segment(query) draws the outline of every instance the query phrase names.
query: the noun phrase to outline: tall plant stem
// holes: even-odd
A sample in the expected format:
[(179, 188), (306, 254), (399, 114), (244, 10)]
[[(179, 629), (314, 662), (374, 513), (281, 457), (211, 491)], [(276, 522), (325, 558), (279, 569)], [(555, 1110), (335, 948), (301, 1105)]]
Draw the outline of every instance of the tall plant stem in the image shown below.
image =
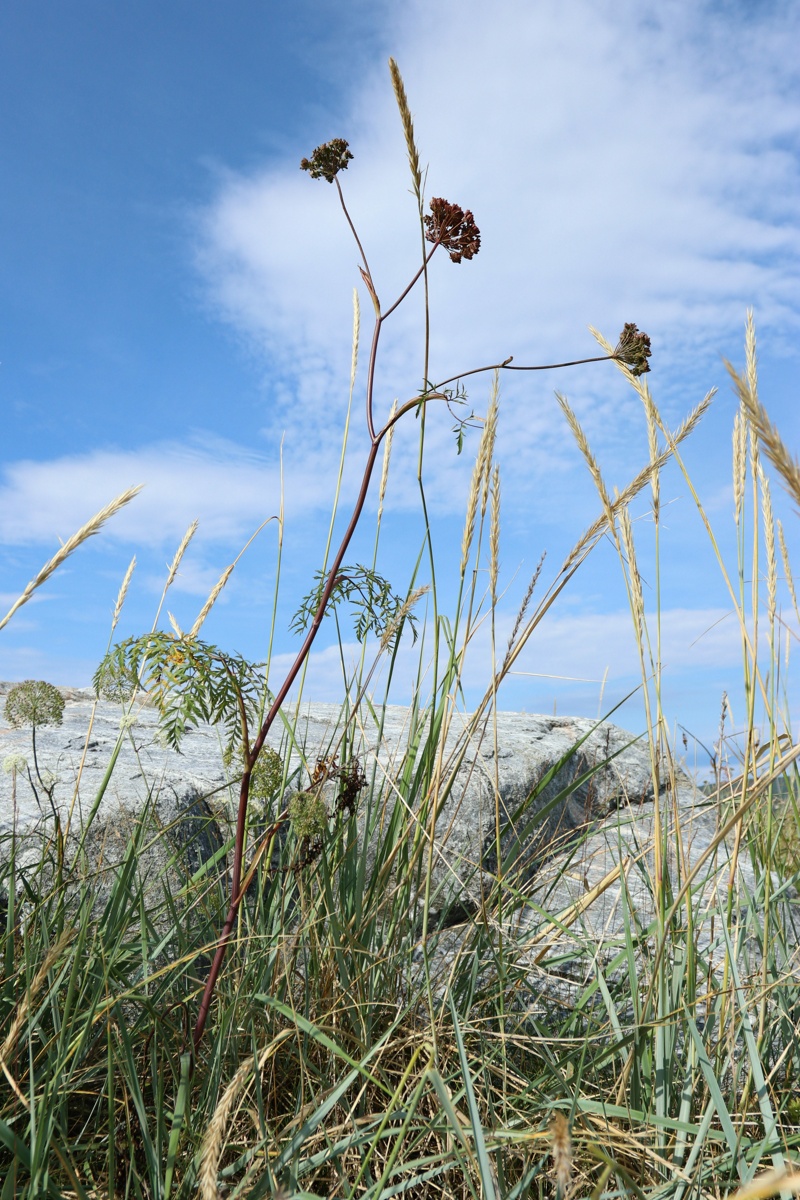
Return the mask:
[[(195, 1053), (201, 1042), (218, 978), (246, 887), (242, 887), (242, 871), (245, 847), (251, 776), (268, 734), (295, 680), (307, 661), (336, 585), (338, 573), (363, 512), (375, 463), (384, 438), (400, 417), (412, 409), (422, 408), (423, 431), (427, 401), (435, 399), (448, 400), (447, 393), (427, 389), (427, 376), (429, 341), (428, 264), (440, 241), (435, 242), (430, 252), (425, 253), (423, 244), (423, 263), (409, 284), (386, 312), (382, 312), (363, 247), (349, 213), (337, 178), (336, 184), (342, 208), (356, 242), (363, 265), (360, 272), (374, 304), (375, 322), (369, 356), (366, 391), (366, 422), (370, 443), (359, 492), (349, 521), (326, 578), (310, 628), (250, 747), (245, 737), (245, 768), (242, 775), (238, 804), (230, 904), (203, 992), (193, 1035)], [(399, 408), (376, 433), (374, 426), (374, 392), (378, 345), (383, 323), (407, 296), (421, 277), (424, 281), (426, 326), (425, 349), (425, 391)], [(516, 367), (511, 369), (524, 370), (556, 369), (581, 362), (614, 361), (614, 353), (597, 358), (554, 364), (549, 367)], [(493, 369), (509, 369), (510, 357), (494, 367), (478, 368), (452, 377), (453, 380)], [(275, 821), (262, 840), (262, 849), (288, 817), (285, 811)], [(418, 476), (424, 505), (421, 474), (422, 466), (422, 447), (421, 443)], [(430, 547), (430, 529), (426, 513), (426, 532)], [(438, 620), (435, 641), (438, 648)]]
[(320, 627), (329, 601), (335, 586), (337, 574), (359, 521), (365, 503), (374, 466), (385, 430), (381, 431), (372, 441), (365, 466), (361, 487), (349, 522), (327, 577), (314, 618), (301, 647), (270, 707), (247, 757), (246, 767), (242, 777), (238, 807), (231, 892), (231, 901), (226, 920), (219, 937), (214, 958), (205, 986), (193, 1035), (195, 1051), (201, 1041), (215, 987), (239, 907), (243, 898), (241, 887), (242, 860), (249, 800), (251, 774), (271, 727), (279, 713), (289, 691), (307, 658)]

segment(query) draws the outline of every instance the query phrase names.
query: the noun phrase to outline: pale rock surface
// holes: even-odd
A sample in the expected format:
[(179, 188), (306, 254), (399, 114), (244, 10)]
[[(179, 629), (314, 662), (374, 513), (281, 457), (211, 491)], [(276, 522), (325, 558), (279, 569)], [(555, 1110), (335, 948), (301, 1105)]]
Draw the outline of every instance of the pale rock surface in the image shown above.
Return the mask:
[[(595, 729), (589, 720), (502, 712), (497, 718), (467, 739), (463, 764), (451, 774), (451, 763), (465, 743), (466, 717), (454, 714), (443, 758), (443, 778), (451, 783), (438, 817), (434, 887), (443, 886), (442, 903), (451, 903), (461, 878), (465, 903), (478, 903), (481, 895), (480, 871), (497, 872), (496, 823), (498, 805), (501, 825), (508, 826), (545, 773), (583, 737), (584, 744), (529, 807), (523, 823), (502, 835), (502, 855), (512, 854), (520, 878), (531, 878), (544, 854), (552, 854), (554, 840), (628, 802), (645, 803), (653, 797), (647, 743), (609, 724)], [(223, 829), (234, 819), (238, 782), (223, 768), (223, 736), (216, 728), (202, 724), (186, 732), (179, 753), (163, 745), (155, 709), (148, 703), (137, 704), (131, 720), (124, 720), (122, 706), (104, 701), (95, 704), (91, 690), (66, 689), (63, 725), (37, 731), (38, 765), (58, 778), (54, 796), (63, 823), (72, 807), (72, 824), (78, 828), (93, 808), (117, 743), (120, 751), (93, 822), (97, 835), (120, 822), (119, 813), (136, 814), (151, 796), (163, 825), (180, 824), (184, 809), (211, 811)], [(379, 748), (377, 727), (359, 727), (352, 735), (367, 778), (392, 778), (408, 746), (408, 709), (387, 708)], [(340, 711), (337, 705), (303, 704), (297, 726), (299, 745), (291, 754), (295, 788), (303, 786), (316, 759), (337, 752)], [(23, 773), (17, 773), (15, 789), (11, 774), (0, 775), (0, 831), (23, 831), (49, 819), (49, 804), (40, 794), (41, 810)], [(30, 730), (11, 728), (0, 718), (0, 758), (21, 754), (32, 764)], [(531, 817), (582, 774), (610, 759), (560, 801), (543, 821), (531, 825)], [(279, 749), (287, 735), (280, 720), (273, 727), (267, 744)], [(0, 698), (10, 685), (0, 684)]]
[[(653, 782), (648, 743), (612, 725), (575, 718), (501, 712), (466, 738), (467, 718), (455, 714), (445, 748), (443, 778), (451, 782), (437, 819), (433, 874), (435, 927), (467, 922), (440, 934), (439, 969), (446, 971), (497, 872), (496, 831), (500, 815), (502, 869), (532, 900), (518, 911), (504, 935), (514, 937), (534, 973), (544, 945), (582, 972), (587, 946), (599, 947), (606, 956), (618, 952), (624, 938), (620, 878), (613, 880), (583, 912), (550, 935), (542, 915), (569, 911), (619, 865), (642, 931), (652, 923)], [(158, 816), (193, 872), (231, 837), (238, 783), (227, 775), (222, 758), (224, 735), (204, 724), (185, 735), (180, 754), (163, 746), (155, 709), (146, 702), (136, 707), (134, 721), (121, 729), (122, 707), (108, 702), (95, 703), (90, 690), (67, 690), (63, 725), (37, 732), (40, 767), (58, 776), (55, 798), (64, 819), (74, 799), (73, 825), (90, 813), (120, 735), (121, 749), (94, 822), (92, 837), (124, 846), (127, 825), (151, 795)], [(734, 905), (746, 904), (758, 885), (744, 846), (732, 871), (728, 841), (709, 854), (720, 816), (686, 775), (679, 774), (673, 790), (660, 780), (660, 799), (680, 837), (669, 834), (672, 880), (678, 879), (676, 846), (680, 844), (684, 871), (707, 855), (706, 882), (697, 897), (698, 913), (734, 889)], [(379, 745), (376, 726), (350, 731), (368, 779), (393, 779), (407, 750), (409, 712), (403, 708), (388, 708)], [(317, 758), (338, 752), (340, 712), (338, 705), (304, 704), (296, 726), (300, 745), (292, 749), (293, 789), (304, 786)], [(48, 827), (48, 812), (40, 812), (27, 781), (18, 773), (14, 796), (11, 774), (0, 774), (0, 835)], [(0, 758), (30, 754), (30, 731), (11, 729), (0, 719)], [(583, 743), (515, 822), (515, 817), (544, 775), (582, 739)], [(279, 749), (287, 734), (279, 720), (270, 733), (269, 744)], [(573, 784), (542, 821), (531, 818)], [(8, 686), (0, 683), (0, 718)], [(784, 890), (795, 919), (793, 889)], [(459, 767), (457, 755), (467, 745)]]

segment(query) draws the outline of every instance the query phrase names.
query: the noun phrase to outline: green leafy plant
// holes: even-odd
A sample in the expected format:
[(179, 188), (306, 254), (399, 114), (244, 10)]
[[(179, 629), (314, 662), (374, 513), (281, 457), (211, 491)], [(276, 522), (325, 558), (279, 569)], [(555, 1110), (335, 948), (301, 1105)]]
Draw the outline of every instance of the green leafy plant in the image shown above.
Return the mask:
[[(370, 632), (380, 639), (388, 634), (387, 646), (393, 645), (399, 632), (396, 622), (405, 602), (405, 598), (392, 593), (390, 583), (375, 571), (360, 564), (350, 567), (344, 566), (338, 571), (329, 596), (326, 614), (335, 612), (342, 601), (348, 601), (355, 612), (354, 633), (357, 641), (364, 642)], [(315, 576), (317, 586), (302, 601), (291, 622), (291, 627), (296, 633), (305, 631), (319, 609), (320, 603), (328, 572), (318, 571)], [(409, 610), (406, 618), (416, 642), (416, 615)]]
[(262, 668), (240, 656), (228, 653), (198, 638), (157, 631), (138, 637), (129, 638), (115, 646), (103, 660), (94, 675), (93, 682), (97, 695), (130, 697), (135, 687), (142, 687), (158, 707), (163, 731), (169, 746), (179, 750), (183, 733), (199, 721), (224, 725), (228, 745), (241, 748), (245, 761), (249, 753), (250, 731), (258, 710), (265, 682)]

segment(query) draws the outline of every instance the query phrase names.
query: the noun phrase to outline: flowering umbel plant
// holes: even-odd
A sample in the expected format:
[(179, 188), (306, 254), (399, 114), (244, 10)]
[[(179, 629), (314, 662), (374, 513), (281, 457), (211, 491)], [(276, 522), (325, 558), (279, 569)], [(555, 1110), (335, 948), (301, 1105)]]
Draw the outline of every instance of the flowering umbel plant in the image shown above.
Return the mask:
[(647, 359), (651, 357), (650, 338), (646, 333), (639, 331), (636, 323), (625, 323), (617, 345), (614, 352), (614, 357), (628, 366), (634, 376), (639, 376), (650, 371)]
[(425, 238), (430, 242), (442, 245), (448, 252), (453, 262), (460, 263), (463, 258), (472, 259), (480, 250), (480, 233), (470, 209), (465, 211), (458, 205), (441, 198), (433, 198), (430, 202), (431, 213), (424, 217), (426, 229)]
[(310, 159), (302, 158), (300, 168), (309, 172), (313, 179), (324, 178), (331, 184), (340, 170), (347, 169), (349, 161), (353, 160), (353, 156), (349, 150), (349, 144), (345, 139), (336, 138), (315, 148)]
[(44, 681), (34, 680), (27, 680), (10, 688), (5, 705), (5, 716), (11, 726), (17, 729), (29, 724), (33, 729), (50, 725), (61, 726), (65, 704), (62, 694), (52, 685)]

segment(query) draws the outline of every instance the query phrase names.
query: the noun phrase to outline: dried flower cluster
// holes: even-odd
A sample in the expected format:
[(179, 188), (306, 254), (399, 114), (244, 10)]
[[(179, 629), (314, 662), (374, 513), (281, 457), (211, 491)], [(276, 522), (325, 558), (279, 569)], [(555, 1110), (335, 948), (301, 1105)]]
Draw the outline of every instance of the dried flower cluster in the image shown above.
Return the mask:
[(646, 333), (639, 331), (636, 323), (625, 323), (613, 356), (627, 366), (635, 377), (651, 371), (647, 360), (651, 356), (650, 339)]
[(312, 789), (319, 789), (329, 781), (335, 781), (339, 784), (335, 811), (349, 817), (355, 812), (360, 793), (366, 785), (366, 777), (358, 757), (354, 756), (346, 763), (342, 765), (338, 764), (336, 755), (318, 759), (311, 773), (310, 785)]
[(347, 168), (353, 157), (348, 148), (349, 144), (345, 139), (336, 138), (315, 148), (310, 159), (302, 158), (300, 168), (309, 172), (313, 179), (324, 178), (331, 184), (339, 171)]
[(442, 198), (433, 198), (430, 202), (431, 214), (424, 217), (426, 228), (425, 238), (430, 242), (440, 244), (448, 251), (452, 261), (458, 263), (464, 258), (471, 259), (477, 254), (480, 248), (480, 232), (470, 210), (464, 211), (460, 206), (450, 203)]

